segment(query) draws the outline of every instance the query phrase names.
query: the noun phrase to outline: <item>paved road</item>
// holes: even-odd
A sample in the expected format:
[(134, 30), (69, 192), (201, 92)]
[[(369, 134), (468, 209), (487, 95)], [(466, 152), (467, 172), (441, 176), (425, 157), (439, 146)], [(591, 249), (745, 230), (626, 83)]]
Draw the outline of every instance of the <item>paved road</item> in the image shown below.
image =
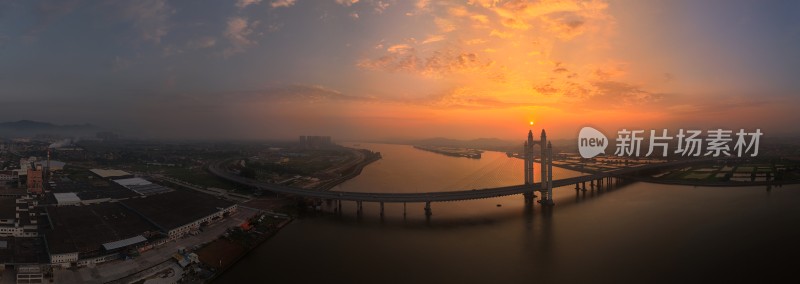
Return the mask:
[(134, 274), (142, 270), (155, 266), (172, 257), (177, 251), (177, 247), (183, 247), (189, 249), (196, 245), (200, 245), (214, 240), (224, 233), (228, 228), (240, 225), (245, 220), (257, 214), (257, 210), (245, 208), (239, 208), (236, 213), (226, 218), (211, 224), (207, 227), (199, 234), (194, 236), (190, 235), (168, 243), (149, 251), (143, 252), (139, 257), (129, 260), (117, 260), (92, 267), (85, 267), (74, 269), (54, 269), (54, 273), (55, 283), (104, 283)]
[[(437, 202), (454, 201), (489, 198), (526, 193), (541, 189), (541, 182), (528, 185), (518, 185), (502, 187), (442, 192), (414, 193), (378, 193), (356, 192), (322, 191), (296, 188), (263, 182), (239, 176), (226, 170), (220, 166), (228, 161), (219, 161), (210, 165), (208, 169), (213, 174), (225, 179), (245, 185), (277, 193), (323, 199), (393, 203), (404, 202), (412, 203), (417, 202)], [(648, 170), (656, 168), (675, 166), (706, 161), (707, 159), (696, 160), (678, 161), (664, 163), (643, 165), (576, 177), (557, 180), (553, 181), (553, 188), (585, 182), (611, 176), (621, 176), (642, 170)]]

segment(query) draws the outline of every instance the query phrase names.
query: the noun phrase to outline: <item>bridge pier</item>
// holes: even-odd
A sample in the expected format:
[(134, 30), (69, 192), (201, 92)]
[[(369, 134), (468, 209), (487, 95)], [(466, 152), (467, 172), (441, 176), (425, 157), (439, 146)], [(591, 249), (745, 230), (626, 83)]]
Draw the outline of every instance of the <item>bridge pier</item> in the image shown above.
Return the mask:
[(527, 192), (523, 194), (524, 198), (524, 201), (526, 205), (529, 205), (534, 203), (534, 200), (537, 196), (532, 192)]
[(384, 215), (384, 202), (380, 202), (380, 216), (383, 217)]
[(363, 212), (362, 201), (356, 201), (357, 203), (357, 215), (360, 216), (364, 213)]
[(427, 201), (425, 207), (425, 215), (427, 216), (431, 216), (432, 214), (430, 203), (430, 201)]
[(554, 206), (555, 204), (552, 198), (552, 196), (547, 196), (547, 195), (544, 191), (542, 197), (539, 201), (540, 204), (544, 206)]
[(590, 187), (592, 188), (596, 187), (595, 186), (594, 180), (590, 180)]
[(342, 212), (341, 200), (337, 200), (337, 207), (336, 212), (339, 214), (343, 213)]
[(405, 217), (407, 213), (406, 208), (406, 202), (403, 203), (403, 207), (404, 211), (403, 212), (403, 216)]

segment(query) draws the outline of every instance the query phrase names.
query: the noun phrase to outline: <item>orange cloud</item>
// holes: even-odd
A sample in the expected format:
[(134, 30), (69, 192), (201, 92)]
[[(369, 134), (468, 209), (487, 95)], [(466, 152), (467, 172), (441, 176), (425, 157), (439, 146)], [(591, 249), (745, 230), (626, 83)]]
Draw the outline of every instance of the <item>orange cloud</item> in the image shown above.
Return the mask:
[[(532, 109), (554, 115), (565, 125), (579, 126), (581, 120), (570, 116), (576, 111), (594, 112), (596, 108), (610, 109), (610, 113), (602, 113), (606, 122), (619, 123), (641, 116), (640, 121), (660, 122), (668, 116), (666, 111), (645, 110), (661, 103), (671, 103), (673, 95), (663, 91), (649, 89), (653, 84), (644, 76), (632, 76), (629, 62), (611, 57), (605, 52), (612, 44), (616, 22), (608, 11), (608, 4), (603, 1), (544, 0), (535, 2), (475, 0), (463, 3), (420, 1), (410, 17), (430, 23), (427, 29), (416, 30), (417, 35), (397, 39), (385, 38), (388, 49), (366, 53), (357, 65), (365, 70), (394, 73), (405, 73), (426, 80), (435, 79), (445, 90), (426, 94), (403, 94), (402, 87), (398, 91), (400, 96), (410, 96), (419, 108), (438, 109), (448, 116), (457, 111), (471, 111), (500, 116), (491, 118), (483, 116), (484, 120), (527, 120)], [(640, 108), (623, 114), (617, 112), (633, 106)], [(658, 83), (664, 85), (663, 72), (659, 72)], [(425, 38), (419, 42), (413, 38)]]

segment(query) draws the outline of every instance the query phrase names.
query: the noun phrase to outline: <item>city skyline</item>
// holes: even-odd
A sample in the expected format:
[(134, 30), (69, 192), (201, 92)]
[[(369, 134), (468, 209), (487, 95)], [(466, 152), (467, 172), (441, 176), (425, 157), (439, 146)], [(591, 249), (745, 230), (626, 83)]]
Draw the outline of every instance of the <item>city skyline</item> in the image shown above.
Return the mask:
[(694, 128), (760, 129), (772, 136), (800, 134), (792, 122), (800, 118), (793, 108), (798, 102), (800, 61), (795, 47), (800, 45), (800, 21), (795, 16), (800, 4), (787, 2), (758, 3), (721, 1), (668, 1), (643, 3), (618, 1), (478, 1), (456, 2), (248, 0), (203, 3), (154, 0), (110, 3), (79, 1), (0, 1), (0, 82), (3, 86), (0, 121), (33, 120), (64, 124), (92, 123), (134, 136), (160, 138), (291, 138), (307, 134), (331, 135), (344, 139), (421, 138), (442, 136), (463, 139), (486, 137), (515, 139), (535, 121), (534, 129), (546, 128), (553, 139), (573, 139), (582, 126), (591, 125), (608, 130), (627, 129)]

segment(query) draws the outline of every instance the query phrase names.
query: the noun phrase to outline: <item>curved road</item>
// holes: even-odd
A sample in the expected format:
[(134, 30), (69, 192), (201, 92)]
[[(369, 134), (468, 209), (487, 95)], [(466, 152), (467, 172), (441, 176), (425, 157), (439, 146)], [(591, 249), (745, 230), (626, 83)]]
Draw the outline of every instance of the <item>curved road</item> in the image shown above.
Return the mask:
[[(214, 175), (237, 183), (277, 193), (323, 199), (374, 202), (439, 202), (489, 198), (533, 192), (541, 189), (541, 183), (535, 183), (531, 185), (518, 185), (502, 187), (455, 191), (419, 193), (375, 193), (357, 192), (323, 191), (296, 188), (263, 182), (239, 176), (219, 167), (226, 161), (219, 161), (209, 165), (208, 169)], [(605, 177), (625, 175), (637, 171), (707, 161), (707, 159), (696, 160), (678, 161), (656, 164), (652, 164), (581, 176), (553, 181), (553, 188), (601, 179)]]

